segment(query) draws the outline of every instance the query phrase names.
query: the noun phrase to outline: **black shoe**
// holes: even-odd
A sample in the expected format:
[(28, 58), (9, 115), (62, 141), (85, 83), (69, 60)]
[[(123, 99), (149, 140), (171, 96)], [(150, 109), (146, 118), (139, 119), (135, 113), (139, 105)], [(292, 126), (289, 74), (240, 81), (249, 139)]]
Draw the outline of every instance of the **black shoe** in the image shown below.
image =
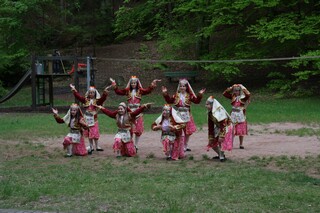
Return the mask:
[(97, 148), (96, 151), (103, 151), (105, 150), (101, 148)]
[(191, 149), (189, 148), (187, 148), (186, 151), (191, 151)]
[(219, 156), (215, 156), (211, 158), (215, 160), (217, 159), (220, 159)]
[(238, 148), (243, 149), (244, 149), (244, 145), (243, 147), (242, 145)]
[(72, 157), (72, 154), (66, 154), (65, 157), (67, 158)]
[(136, 154), (138, 152), (138, 148), (139, 147), (135, 146)]
[(172, 158), (171, 157), (167, 157), (166, 160), (171, 160)]

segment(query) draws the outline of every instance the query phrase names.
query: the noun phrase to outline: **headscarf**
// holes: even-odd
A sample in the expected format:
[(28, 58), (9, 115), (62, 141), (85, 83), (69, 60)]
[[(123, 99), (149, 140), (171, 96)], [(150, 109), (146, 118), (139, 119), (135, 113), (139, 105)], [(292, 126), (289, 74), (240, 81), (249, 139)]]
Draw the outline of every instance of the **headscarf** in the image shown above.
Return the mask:
[(240, 91), (240, 99), (241, 99), (245, 98), (245, 93), (244, 95), (243, 88), (241, 86), (243, 85), (240, 84), (234, 84), (232, 87), (232, 93), (235, 94), (235, 91)]
[(117, 123), (119, 123), (121, 125), (129, 123), (129, 119), (128, 110), (127, 106), (125, 102), (121, 102), (120, 104), (119, 102), (119, 106), (121, 106), (125, 109), (125, 113), (122, 115), (117, 114), (116, 117)]
[(70, 106), (70, 107), (66, 115), (62, 118), (65, 124), (69, 125), (70, 124), (71, 116), (71, 109), (76, 109), (77, 111), (76, 117), (81, 116), (83, 116), (82, 112), (78, 104), (74, 103), (73, 102)]
[(95, 93), (95, 99), (100, 99), (101, 97), (101, 96), (98, 91), (94, 86), (90, 86), (88, 90), (85, 94), (85, 96), (88, 100), (89, 96), (88, 98), (89, 94), (89, 92), (92, 91), (96, 92)]
[(143, 88), (141, 83), (139, 79), (140, 78), (138, 78), (135, 76), (131, 76), (131, 77), (128, 82), (126, 88), (127, 89), (131, 89), (131, 82), (137, 82), (137, 88), (135, 89)]
[(182, 85), (186, 85), (186, 89), (187, 87), (186, 91), (188, 92), (195, 97), (196, 97), (196, 96), (188, 80), (184, 78), (182, 79), (180, 79), (179, 82), (177, 89), (176, 93), (177, 92), (178, 94), (181, 83)]
[[(176, 110), (168, 104), (166, 104), (163, 106), (163, 110), (167, 110), (170, 111), (170, 114), (173, 118), (176, 123), (185, 123), (178, 115)], [(156, 119), (155, 123), (158, 125), (159, 125), (163, 118), (162, 114)]]
[(230, 115), (228, 113), (220, 103), (212, 96), (211, 96), (207, 99), (207, 103), (208, 101), (212, 106), (211, 113), (212, 111), (213, 118), (214, 116), (217, 120), (219, 122), (227, 118), (230, 118)]
[[(232, 87), (232, 95), (236, 94), (235, 93), (235, 91), (240, 91), (240, 94), (238, 98), (234, 96), (232, 97), (234, 97), (239, 101), (245, 98), (246, 96), (244, 92), (244, 89), (246, 89), (248, 93), (249, 91), (241, 84), (234, 84)], [(249, 99), (245, 101), (244, 106), (244, 108), (248, 108), (247, 107), (250, 103), (250, 97)], [(233, 98), (232, 102), (234, 100)]]

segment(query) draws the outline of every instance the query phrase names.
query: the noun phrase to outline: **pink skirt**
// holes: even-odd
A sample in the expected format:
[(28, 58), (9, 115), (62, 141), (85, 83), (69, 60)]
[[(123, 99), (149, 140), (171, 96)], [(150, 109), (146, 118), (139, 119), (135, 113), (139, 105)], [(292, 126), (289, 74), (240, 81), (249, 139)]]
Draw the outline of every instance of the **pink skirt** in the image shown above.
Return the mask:
[(170, 142), (168, 138), (167, 138), (163, 140), (162, 139), (163, 151), (165, 154), (166, 155), (168, 156), (170, 153)]
[(123, 156), (132, 157), (136, 155), (136, 150), (133, 141), (127, 142), (128, 143), (123, 143), (120, 138), (116, 138), (114, 142), (113, 147), (114, 151), (120, 151), (121, 155)]
[(64, 138), (63, 145), (65, 150), (70, 144), (74, 145), (71, 147), (73, 147), (72, 152), (74, 155), (84, 156), (88, 154), (85, 144), (84, 139), (82, 136), (80, 139), (80, 143), (74, 143), (72, 142), (72, 138), (67, 136)]
[(247, 127), (247, 122), (245, 121), (246, 122), (239, 123), (235, 125), (234, 131), (234, 135), (239, 136), (243, 136), (248, 134)]
[(196, 133), (197, 129), (192, 115), (190, 113), (190, 120), (191, 121), (187, 122), (185, 130), (185, 134), (188, 135), (192, 135), (195, 131)]
[(84, 133), (83, 133), (85, 137), (89, 137), (87, 138), (92, 139), (98, 140), (100, 138), (99, 127), (98, 121), (96, 121), (94, 126), (89, 127), (89, 130), (84, 130)]
[(172, 150), (172, 157), (171, 155), (172, 160), (176, 160), (181, 159), (185, 157), (184, 148), (184, 137), (178, 137), (174, 142)]
[(222, 146), (222, 150), (225, 151), (231, 151), (233, 147), (233, 128), (231, 124), (228, 128), (228, 131), (225, 136), (224, 141), (221, 146)]
[(140, 117), (136, 119), (134, 124), (132, 128), (134, 134), (138, 136), (141, 136), (144, 130), (144, 127), (143, 116), (140, 116)]

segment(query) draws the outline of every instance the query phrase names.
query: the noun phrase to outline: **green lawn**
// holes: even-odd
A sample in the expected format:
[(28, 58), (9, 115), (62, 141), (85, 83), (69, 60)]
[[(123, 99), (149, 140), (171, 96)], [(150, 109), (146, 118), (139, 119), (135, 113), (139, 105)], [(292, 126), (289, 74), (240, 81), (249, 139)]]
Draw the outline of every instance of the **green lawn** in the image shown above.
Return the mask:
[[(52, 114), (20, 113), (0, 113), (0, 209), (15, 209), (41, 211), (72, 212), (319, 212), (320, 182), (320, 155), (303, 158), (293, 156), (265, 157), (254, 156), (247, 160), (229, 160), (223, 163), (213, 161), (205, 156), (199, 160), (189, 158), (175, 162), (155, 158), (151, 155), (146, 158), (133, 157), (117, 159), (112, 156), (104, 157), (83, 157), (63, 158), (63, 150), (59, 148), (52, 150), (42, 144), (34, 143), (33, 138), (42, 138), (63, 137), (67, 132), (66, 126), (56, 124)], [(299, 122), (316, 125), (320, 124), (319, 98), (289, 99), (276, 99), (266, 96), (253, 96), (247, 115), (249, 124), (254, 124), (276, 122)], [(204, 101), (199, 105), (193, 105), (193, 113), (197, 127), (206, 126), (206, 119)], [(102, 133), (114, 133), (116, 128), (113, 120), (101, 114), (99, 120)], [(320, 135), (319, 131), (310, 132), (310, 129), (302, 129), (285, 133), (303, 136)], [(146, 130), (156, 118), (159, 114), (145, 114), (145, 124)], [(161, 96), (150, 96), (145, 102), (154, 102), (157, 107), (163, 105)], [(216, 94), (212, 94), (230, 111), (230, 102)], [(118, 100), (113, 100), (115, 105)], [(61, 116), (66, 112), (60, 112)]]

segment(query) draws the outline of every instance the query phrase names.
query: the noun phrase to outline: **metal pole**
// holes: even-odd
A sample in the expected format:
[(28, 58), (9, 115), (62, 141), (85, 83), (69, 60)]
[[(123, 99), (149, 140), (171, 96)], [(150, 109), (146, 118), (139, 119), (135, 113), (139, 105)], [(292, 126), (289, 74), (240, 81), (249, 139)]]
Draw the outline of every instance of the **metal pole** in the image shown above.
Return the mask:
[(90, 58), (91, 57), (87, 56), (87, 92), (89, 90), (90, 84)]
[[(73, 72), (74, 76), (74, 84), (77, 91), (80, 92), (79, 89), (79, 82), (78, 67), (78, 59), (75, 55), (74, 57), (74, 74)], [(75, 97), (75, 103), (79, 104), (78, 98), (77, 100)]]

